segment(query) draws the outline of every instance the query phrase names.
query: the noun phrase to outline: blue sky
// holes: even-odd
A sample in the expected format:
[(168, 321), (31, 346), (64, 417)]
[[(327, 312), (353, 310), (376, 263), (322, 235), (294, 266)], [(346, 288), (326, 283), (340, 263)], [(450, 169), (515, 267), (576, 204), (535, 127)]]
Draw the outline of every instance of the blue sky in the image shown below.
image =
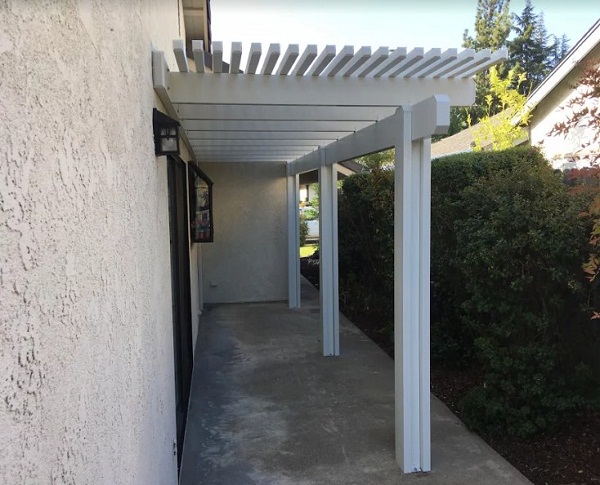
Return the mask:
[[(460, 48), (463, 32), (467, 27), (472, 34), (477, 0), (252, 0), (211, 0), (213, 40), (224, 41), (227, 55), (228, 46), (234, 41), (240, 41), (249, 46), (250, 42), (281, 43), (283, 48), (292, 42), (302, 46), (312, 43), (322, 46), (326, 44), (359, 46), (420, 47)], [(572, 46), (593, 24), (600, 16), (600, 0), (533, 0), (535, 12), (543, 12), (548, 33), (559, 35), (566, 34)], [(510, 5), (512, 12), (519, 14), (525, 5), (525, 0), (511, 0)]]

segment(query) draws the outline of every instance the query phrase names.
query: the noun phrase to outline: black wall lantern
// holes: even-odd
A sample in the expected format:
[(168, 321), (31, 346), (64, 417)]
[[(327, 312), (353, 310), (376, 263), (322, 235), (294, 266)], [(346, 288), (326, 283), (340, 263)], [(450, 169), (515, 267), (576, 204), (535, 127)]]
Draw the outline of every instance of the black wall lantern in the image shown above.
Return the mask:
[(153, 111), (153, 125), (155, 148), (155, 155), (179, 155), (179, 129), (180, 123), (154, 108)]

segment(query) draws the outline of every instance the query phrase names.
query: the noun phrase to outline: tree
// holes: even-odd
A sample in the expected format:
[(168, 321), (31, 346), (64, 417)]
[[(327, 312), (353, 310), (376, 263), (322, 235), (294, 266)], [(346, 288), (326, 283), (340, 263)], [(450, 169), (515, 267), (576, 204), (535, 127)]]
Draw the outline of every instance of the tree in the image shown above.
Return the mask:
[(509, 9), (510, 0), (478, 0), (475, 23), (475, 38), (469, 35), (468, 28), (463, 35), (463, 47), (478, 50), (489, 48), (495, 50), (504, 46), (511, 31), (512, 24)]
[[(529, 111), (524, 110), (527, 98), (519, 92), (519, 88), (526, 80), (524, 73), (518, 74), (516, 69), (511, 69), (503, 80), (500, 76), (497, 69), (494, 65), (489, 71), (490, 92), (485, 99), (486, 115), (481, 118), (478, 127), (473, 131), (474, 149), (478, 151), (490, 146), (494, 150), (502, 150), (511, 148), (522, 135), (522, 128), (527, 125), (530, 117)], [(493, 106), (498, 106), (502, 109), (497, 115), (491, 115)], [(467, 118), (470, 126), (471, 119)]]
[(516, 69), (517, 73), (525, 73), (527, 77), (527, 82), (520, 85), (518, 90), (522, 94), (527, 95), (540, 84), (547, 75), (564, 56), (568, 48), (567, 40), (564, 35), (559, 41), (554, 35), (548, 35), (544, 22), (543, 13), (535, 14), (531, 0), (527, 0), (521, 15), (513, 15), (514, 24), (512, 29), (516, 35), (513, 40), (508, 42), (509, 53), (508, 68)]
[[(486, 49), (496, 50), (505, 46), (512, 27), (511, 16), (509, 10), (510, 0), (478, 0), (474, 29), (475, 37), (470, 35), (468, 29), (463, 33), (463, 47), (477, 50)], [(476, 99), (474, 104), (467, 109), (459, 108), (453, 108), (451, 115), (451, 123), (449, 134), (453, 134), (467, 127), (467, 118), (470, 117), (472, 123), (476, 123), (483, 116), (489, 114), (484, 98), (489, 94), (489, 76), (485, 73), (480, 73), (475, 76), (476, 86)], [(491, 114), (496, 114), (500, 110), (495, 106), (491, 106)]]
[(356, 162), (362, 165), (366, 168), (370, 170), (375, 170), (388, 169), (393, 168), (394, 164), (395, 157), (395, 153), (393, 149), (391, 149), (356, 158)]

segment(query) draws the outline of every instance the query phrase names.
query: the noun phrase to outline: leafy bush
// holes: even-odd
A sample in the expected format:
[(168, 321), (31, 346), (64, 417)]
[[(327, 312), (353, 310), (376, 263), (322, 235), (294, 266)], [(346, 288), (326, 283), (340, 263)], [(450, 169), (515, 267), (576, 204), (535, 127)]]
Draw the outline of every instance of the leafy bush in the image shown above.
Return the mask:
[(305, 245), (306, 244), (306, 240), (309, 232), (309, 229), (306, 217), (302, 214), (300, 214), (299, 230), (300, 244), (301, 247)]
[(581, 256), (580, 249), (586, 236), (583, 225), (578, 218), (578, 209), (560, 178), (537, 152), (505, 151), (504, 156), (526, 156), (525, 163), (512, 164), (484, 174), (462, 191), (464, 215), (454, 223), (457, 262), (460, 266), (466, 298), (461, 302), (462, 320), (474, 339), (474, 349), (485, 370), (485, 387), (475, 390), (465, 403), (466, 418), (471, 425), (496, 433), (507, 433), (523, 436), (532, 434), (554, 423), (564, 411), (582, 405), (567, 384), (560, 327), (578, 313), (576, 293), (582, 288)]
[(393, 329), (393, 212), (394, 176), (392, 171), (373, 170), (373, 172), (357, 174), (344, 180), (338, 203), (339, 249), (340, 289), (341, 298), (349, 297), (345, 301), (358, 313), (370, 312), (380, 323), (381, 331), (390, 333)]
[[(529, 148), (516, 148), (503, 151), (462, 154), (434, 161), (432, 168), (431, 339), (432, 359), (451, 365), (480, 365), (485, 375), (485, 386), (473, 391), (464, 401), (464, 417), (472, 427), (492, 433), (508, 433), (525, 436), (550, 426), (565, 412), (583, 407), (592, 399), (589, 367), (580, 364), (580, 356), (565, 337), (579, 325), (593, 325), (581, 309), (588, 295), (584, 291), (585, 280), (581, 268), (585, 255), (587, 219), (579, 216), (586, 203), (580, 196), (571, 195), (561, 179), (537, 151)], [(393, 316), (393, 172), (376, 172), (346, 178), (339, 203), (341, 295), (350, 295), (360, 310), (374, 309), (376, 317), (391, 334)]]

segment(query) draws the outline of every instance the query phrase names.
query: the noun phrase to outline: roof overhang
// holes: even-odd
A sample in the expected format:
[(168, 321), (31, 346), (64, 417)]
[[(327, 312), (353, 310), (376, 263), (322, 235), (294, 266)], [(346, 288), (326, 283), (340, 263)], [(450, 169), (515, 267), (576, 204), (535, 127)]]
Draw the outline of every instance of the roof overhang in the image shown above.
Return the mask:
[(316, 46), (310, 44), (301, 54), (298, 45), (291, 45), (282, 53), (279, 44), (272, 44), (264, 55), (259, 44), (251, 44), (243, 70), (241, 65), (243, 50), (241, 44), (233, 43), (230, 62), (224, 62), (222, 42), (213, 42), (211, 56), (203, 48), (203, 43), (194, 41), (192, 51), (197, 72), (190, 71), (185, 44), (181, 41), (173, 41), (179, 72), (169, 72), (162, 52), (153, 52), (154, 87), (170, 115), (180, 121), (185, 133), (183, 138), (199, 162), (291, 162), (392, 116), (399, 106), (412, 105), (438, 94), (446, 95), (451, 106), (466, 106), (474, 103), (475, 91), (473, 76), (506, 58), (506, 50), (490, 51), (423, 49), (389, 49), (383, 46), (373, 52), (366, 46), (356, 51), (349, 45), (337, 52), (334, 46), (327, 46), (319, 52)]

